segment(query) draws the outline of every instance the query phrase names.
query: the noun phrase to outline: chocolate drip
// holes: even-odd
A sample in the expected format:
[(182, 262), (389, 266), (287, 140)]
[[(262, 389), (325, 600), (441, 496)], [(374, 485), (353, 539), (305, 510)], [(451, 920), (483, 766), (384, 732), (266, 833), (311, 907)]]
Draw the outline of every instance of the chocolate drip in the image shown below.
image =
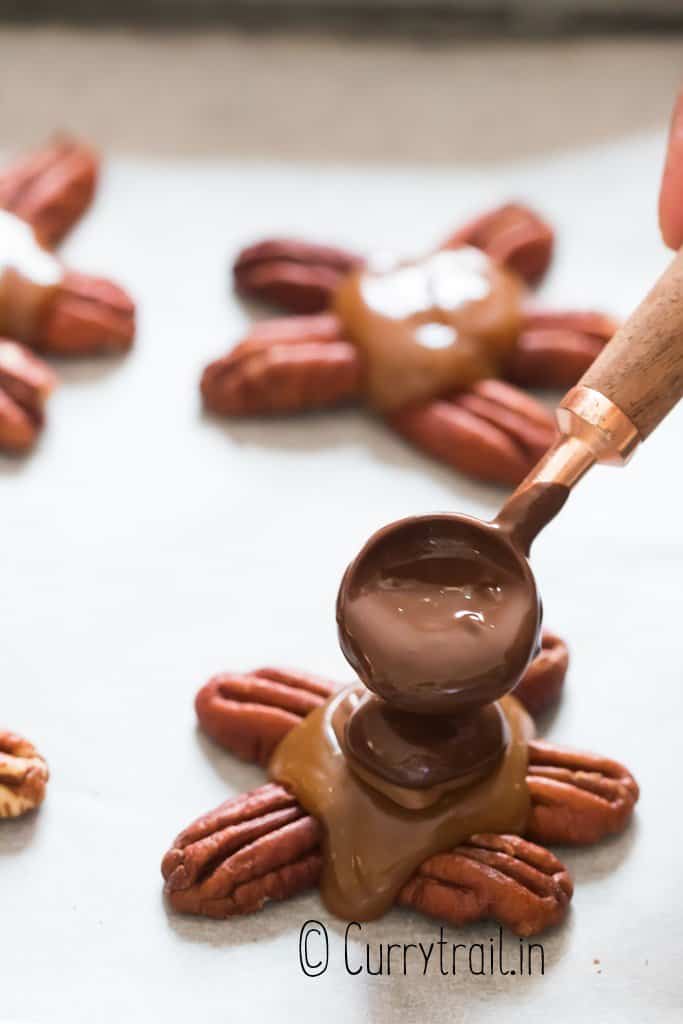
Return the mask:
[(504, 718), (497, 703), (454, 717), (423, 715), (403, 711), (366, 692), (347, 721), (342, 744), (346, 753), (369, 772), (395, 785), (415, 789), (424, 789), (456, 781), (462, 786), (484, 777), (492, 770), (503, 754), (509, 738)]
[(512, 542), (527, 555), (533, 541), (538, 534), (559, 512), (569, 496), (570, 488), (564, 484), (549, 482), (537, 482), (527, 487), (521, 486), (505, 504), (494, 522), (507, 532)]

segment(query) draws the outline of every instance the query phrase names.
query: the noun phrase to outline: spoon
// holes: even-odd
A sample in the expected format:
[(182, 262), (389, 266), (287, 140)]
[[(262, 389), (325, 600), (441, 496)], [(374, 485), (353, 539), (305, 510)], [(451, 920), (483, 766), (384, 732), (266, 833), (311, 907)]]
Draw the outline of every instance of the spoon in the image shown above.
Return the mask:
[(683, 396), (683, 249), (643, 301), (607, 345), (576, 386), (567, 393), (556, 412), (560, 436), (490, 522), (459, 514), (434, 514), (407, 518), (385, 526), (370, 538), (345, 573), (336, 603), (341, 650), (367, 687), (397, 709), (429, 715), (466, 713), (513, 690), (538, 648), (542, 613), (538, 590), (528, 559), (532, 541), (561, 509), (574, 485), (597, 463), (624, 464)]

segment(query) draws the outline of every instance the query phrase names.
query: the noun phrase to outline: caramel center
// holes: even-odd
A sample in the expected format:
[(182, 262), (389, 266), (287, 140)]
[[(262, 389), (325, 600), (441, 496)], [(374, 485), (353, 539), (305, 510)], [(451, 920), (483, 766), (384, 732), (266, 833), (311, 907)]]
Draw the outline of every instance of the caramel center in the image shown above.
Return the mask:
[(371, 266), (350, 275), (340, 286), (334, 303), (347, 333), (361, 352), (365, 370), (365, 384), (369, 403), (386, 412), (446, 392), (466, 387), (479, 378), (499, 374), (501, 363), (514, 345), (520, 329), (521, 282), (511, 273), (496, 266), (478, 249), (466, 247), (439, 251), (422, 260), (381, 269)]
[(363, 688), (351, 685), (309, 715), (285, 737), (273, 754), (269, 770), (271, 777), (291, 790), (304, 807), (324, 824), (324, 863), (321, 887), (324, 903), (330, 911), (345, 920), (368, 920), (382, 915), (393, 904), (399, 891), (423, 860), (436, 853), (446, 851), (477, 833), (523, 832), (528, 813), (529, 798), (525, 781), (527, 770), (527, 744), (533, 733), (533, 722), (515, 699), (507, 696), (499, 702), (509, 731), (509, 742), (497, 765), (482, 781), (443, 794), (433, 805), (414, 811), (400, 805), (381, 791), (381, 780), (370, 786), (353, 772), (342, 748), (345, 724), (362, 696)]
[(0, 210), (0, 333), (14, 338), (29, 339), (34, 332), (41, 310), (63, 278), (63, 270), (58, 260), (38, 243), (30, 226), (19, 218), (5, 211)]

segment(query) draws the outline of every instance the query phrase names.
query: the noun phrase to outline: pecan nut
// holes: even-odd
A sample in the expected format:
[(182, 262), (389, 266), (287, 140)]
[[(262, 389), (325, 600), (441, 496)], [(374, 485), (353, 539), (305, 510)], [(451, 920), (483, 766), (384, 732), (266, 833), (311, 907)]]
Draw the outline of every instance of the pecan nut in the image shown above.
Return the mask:
[(31, 224), (41, 244), (51, 247), (59, 243), (90, 205), (96, 188), (100, 159), (91, 148), (70, 138), (59, 138), (41, 149), (17, 161), (0, 173), (0, 206)]
[(135, 306), (125, 291), (109, 280), (92, 277), (67, 270), (53, 297), (42, 312), (32, 336), (20, 339), (44, 352), (62, 356), (84, 356), (112, 352), (123, 352), (130, 348), (135, 334)]
[(342, 336), (339, 321), (331, 314), (315, 316), (283, 318), (256, 325), (242, 342), (226, 356), (210, 364), (204, 371), (200, 385), (205, 406), (214, 412), (224, 415), (282, 414), (340, 404), (356, 397), (360, 389), (360, 362), (355, 347)]
[(639, 796), (639, 789), (635, 780), (625, 767), (616, 761), (534, 740), (529, 743), (529, 762), (527, 782), (532, 803), (526, 834), (539, 842), (582, 845), (595, 843), (607, 835), (621, 832), (627, 826)]
[(328, 308), (332, 296), (342, 278), (364, 261), (358, 256), (345, 250), (294, 239), (269, 239), (246, 248), (239, 253), (233, 268), (235, 286), (238, 292), (279, 306), (294, 313), (316, 313)]
[[(529, 764), (527, 780), (533, 806), (525, 835), (542, 843), (588, 844), (624, 829), (629, 821), (639, 794), (636, 782), (624, 766), (612, 760), (535, 740), (529, 742)], [(215, 677), (198, 692), (196, 706), (200, 725), (208, 735), (231, 752), (247, 760), (265, 764), (277, 744), (292, 727), (327, 699), (336, 688), (334, 684), (319, 677), (269, 668), (245, 675), (225, 674)], [(551, 695), (556, 699), (568, 661), (567, 645), (553, 634), (545, 633), (543, 650), (526, 671), (531, 680), (525, 688), (525, 675), (519, 686), (523, 703), (525, 689), (531, 713), (549, 706)]]
[(456, 248), (463, 245), (472, 245), (485, 251), (491, 259), (515, 271), (530, 284), (539, 280), (547, 269), (551, 260), (554, 242), (554, 231), (542, 218), (527, 206), (517, 203), (508, 203), (473, 219), (453, 234), (442, 244), (441, 248)]
[(299, 672), (291, 672), (275, 668), (263, 668), (247, 674), (223, 673), (213, 677), (199, 691), (195, 700), (196, 713), (202, 730), (215, 741), (242, 759), (265, 765), (281, 739), (308, 714), (332, 695), (336, 688), (334, 684), (322, 678)]
[(56, 377), (51, 368), (24, 347), (12, 341), (0, 338), (0, 449), (12, 452), (24, 452), (33, 445), (43, 424), (45, 402), (56, 384)]
[(46, 762), (29, 741), (9, 731), (0, 730), (0, 818), (13, 818), (24, 814), (40, 805), (44, 798), (49, 774)]
[(569, 652), (566, 644), (558, 635), (544, 629), (541, 639), (541, 650), (528, 667), (514, 691), (514, 695), (534, 718), (557, 702), (560, 698), (569, 662)]
[(321, 871), (320, 826), (282, 786), (270, 784), (238, 798), (227, 800), (213, 811), (198, 819), (178, 836), (162, 863), (165, 889), (172, 906), (178, 911), (220, 918), (260, 910), (267, 901), (285, 899), (317, 883)]
[[(547, 843), (591, 844), (626, 827), (638, 797), (638, 785), (622, 764), (594, 755), (582, 754), (539, 741), (529, 742), (529, 767), (526, 779), (532, 803), (524, 838), (516, 836), (477, 835), (455, 849), (426, 859), (398, 896), (401, 903), (458, 924), (490, 916), (522, 935), (530, 935), (560, 922), (572, 896), (572, 884), (565, 868), (549, 851), (526, 840)], [(161, 863), (166, 891), (175, 910), (221, 918), (260, 909), (268, 899), (283, 899), (317, 883), (322, 865), (320, 853), (321, 827), (282, 786), (269, 784), (249, 794), (228, 801), (198, 819), (179, 835)]]
[[(269, 784), (246, 795), (227, 801), (197, 820), (178, 836), (162, 861), (165, 890), (173, 908), (181, 912), (224, 918), (261, 909), (268, 900), (284, 899), (318, 883), (322, 867), (320, 848), (322, 828), (281, 785)], [(397, 902), (458, 925), (491, 917), (522, 935), (531, 935), (562, 921), (572, 894), (572, 882), (565, 868), (552, 853), (516, 836), (477, 835), (467, 843), (427, 859), (400, 892)]]
[(475, 478), (500, 484), (515, 485), (523, 479), (556, 437), (556, 427), (552, 416), (547, 409), (532, 397), (499, 380), (491, 379), (477, 382), (469, 390), (450, 397), (405, 408), (390, 416), (389, 423), (403, 436), (434, 457)]
[[(637, 783), (623, 766), (602, 757), (582, 754), (539, 741), (529, 742), (528, 787), (532, 805), (524, 839), (517, 836), (473, 836), (466, 844), (427, 859), (400, 892), (399, 902), (457, 924), (491, 916), (524, 936), (558, 923), (564, 916), (573, 888), (565, 868), (550, 852), (529, 842), (591, 844), (626, 827), (638, 797)], [(167, 893), (175, 910), (223, 918), (261, 908), (268, 899), (283, 899), (317, 883), (322, 865), (320, 851), (321, 827), (281, 785), (269, 784), (246, 795), (227, 801), (195, 821), (177, 837), (161, 864)]]
[(400, 892), (399, 903), (458, 926), (484, 919), (493, 919), (521, 936), (534, 935), (561, 922), (564, 918), (573, 893), (572, 880), (564, 865), (548, 850), (514, 835), (475, 835), (465, 844), (427, 859)]
[[(245, 673), (221, 673), (211, 678), (196, 694), (195, 707), (200, 727), (210, 738), (241, 759), (266, 765), (277, 745), (288, 731), (335, 692), (337, 684), (317, 675), (268, 667)], [(543, 649), (530, 665), (515, 691), (515, 695), (533, 715), (545, 709), (558, 699), (568, 663), (568, 652), (565, 642), (546, 630), (543, 635)]]
[(561, 389), (573, 386), (587, 370), (618, 327), (618, 321), (604, 314), (596, 312), (573, 312), (531, 311), (524, 314), (523, 327), (506, 369), (507, 378), (522, 386)]

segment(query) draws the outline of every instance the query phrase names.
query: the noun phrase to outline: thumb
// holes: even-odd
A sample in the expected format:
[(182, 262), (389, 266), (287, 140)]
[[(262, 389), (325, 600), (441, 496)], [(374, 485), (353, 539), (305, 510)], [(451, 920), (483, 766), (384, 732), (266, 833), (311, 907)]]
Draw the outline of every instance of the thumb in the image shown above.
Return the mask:
[(666, 158), (661, 187), (659, 202), (659, 220), (661, 232), (666, 245), (673, 249), (679, 249), (683, 244), (683, 88), (678, 97), (672, 117)]

